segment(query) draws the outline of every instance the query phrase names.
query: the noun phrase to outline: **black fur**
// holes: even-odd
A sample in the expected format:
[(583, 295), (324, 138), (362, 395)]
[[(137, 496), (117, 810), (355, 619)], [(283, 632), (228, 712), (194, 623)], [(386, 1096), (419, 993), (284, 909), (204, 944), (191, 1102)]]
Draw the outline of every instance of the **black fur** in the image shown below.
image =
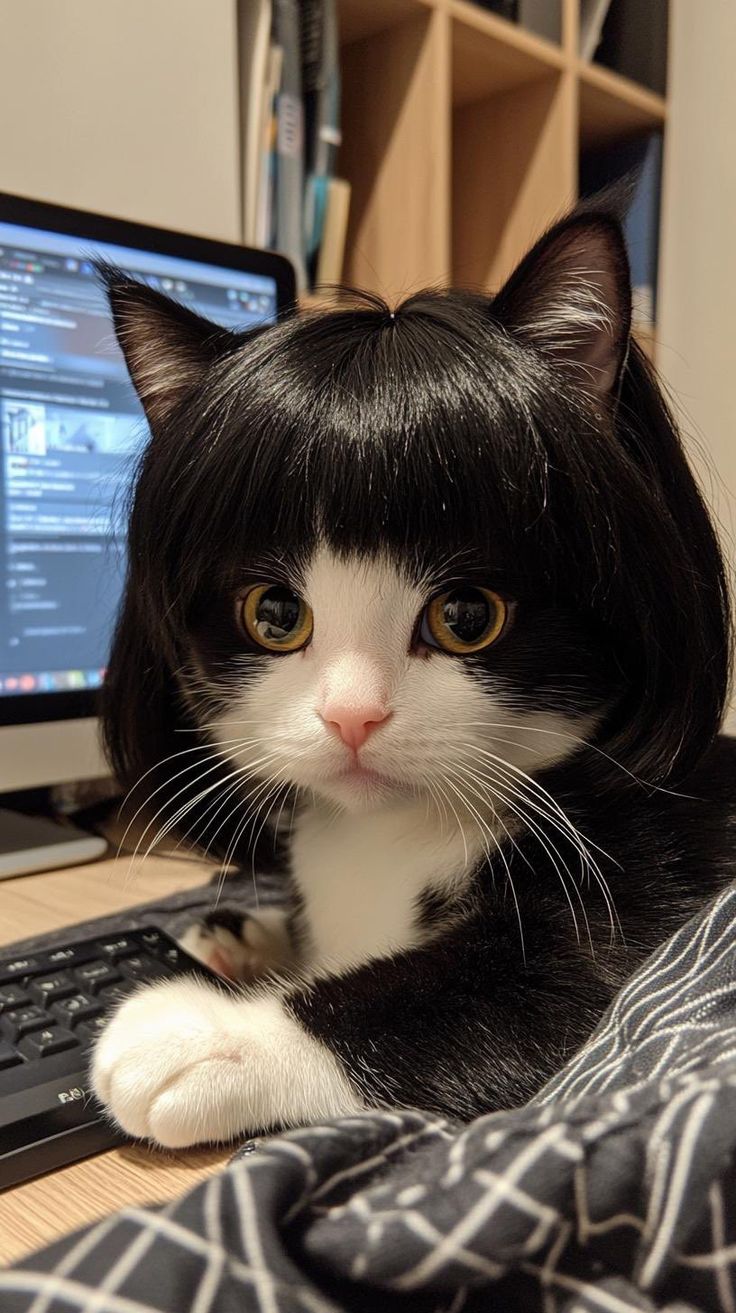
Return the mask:
[[(510, 859), (518, 907), (501, 863), (482, 870), (461, 903), (450, 908), (428, 894), (417, 913), (434, 938), (428, 946), (292, 993), (291, 1010), (338, 1055), (370, 1100), (417, 1103), (460, 1117), (526, 1099), (582, 1041), (629, 972), (731, 874), (734, 761), (727, 745), (716, 741), (728, 685), (730, 642), (727, 589), (718, 543), (657, 380), (629, 332), (629, 289), (621, 235), (614, 219), (591, 211), (553, 229), (494, 301), (462, 292), (421, 292), (391, 311), (380, 299), (360, 293), (345, 308), (286, 320), (250, 336), (224, 335), (110, 269), (105, 273), (115, 320), (154, 432), (143, 458), (131, 511), (129, 576), (106, 688), (105, 732), (112, 763), (129, 788), (146, 772), (173, 793), (174, 766), (157, 764), (197, 739), (198, 695), (180, 672), (195, 666), (215, 686), (243, 646), (231, 601), (270, 552), (297, 571), (320, 525), (337, 553), (389, 551), (420, 574), (461, 553), (462, 575), (516, 599), (517, 613), (509, 639), (467, 662), (480, 675), (489, 670), (521, 708), (604, 712), (590, 744), (541, 781), (587, 837), (616, 860), (601, 859), (621, 923), (612, 936), (606, 900), (595, 887), (584, 892), (577, 935), (546, 846), (529, 830)], [(611, 314), (608, 338), (556, 342), (538, 313), (544, 292), (582, 250), (608, 270), (598, 289)], [(164, 324), (167, 345), (191, 371), (166, 393), (149, 398), (139, 364)], [(221, 850), (233, 835), (212, 835), (195, 807), (186, 819), (195, 836)]]
[[(529, 836), (508, 858), (519, 907), (500, 871), (492, 882), (484, 871), (465, 900), (464, 912), (426, 948), (407, 952), (295, 993), (289, 1003), (294, 1014), (339, 1055), (370, 1103), (418, 1106), (462, 1120), (523, 1102), (534, 1094), (586, 1040), (616, 991), (653, 948), (675, 931), (733, 872), (736, 841), (733, 801), (736, 778), (736, 740), (719, 738), (690, 780), (691, 797), (644, 790), (582, 794), (580, 780), (585, 761), (556, 771), (555, 793), (589, 839), (616, 857), (621, 867), (600, 861), (612, 887), (622, 930), (613, 937), (601, 894), (585, 890), (586, 925), (579, 907), (580, 943), (542, 845)], [(524, 957), (520, 954), (519, 919), (524, 929)], [(537, 879), (531, 883), (525, 857), (534, 867)]]

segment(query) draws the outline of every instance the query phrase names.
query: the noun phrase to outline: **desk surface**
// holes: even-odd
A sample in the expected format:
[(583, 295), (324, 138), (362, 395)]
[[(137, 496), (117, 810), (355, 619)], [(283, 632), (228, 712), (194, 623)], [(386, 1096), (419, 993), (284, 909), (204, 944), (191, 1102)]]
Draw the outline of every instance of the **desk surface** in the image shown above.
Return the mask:
[[(222, 1164), (229, 1156), (228, 1150), (156, 1151), (144, 1146), (132, 1146), (109, 1151), (0, 1194), (0, 1262), (8, 1262), (122, 1206), (171, 1199)], [(108, 861), (0, 882), (0, 944), (52, 930), (83, 919), (115, 913), (133, 905), (201, 884), (207, 876), (206, 868), (194, 862), (156, 857), (147, 859), (131, 882), (127, 880), (128, 860)]]

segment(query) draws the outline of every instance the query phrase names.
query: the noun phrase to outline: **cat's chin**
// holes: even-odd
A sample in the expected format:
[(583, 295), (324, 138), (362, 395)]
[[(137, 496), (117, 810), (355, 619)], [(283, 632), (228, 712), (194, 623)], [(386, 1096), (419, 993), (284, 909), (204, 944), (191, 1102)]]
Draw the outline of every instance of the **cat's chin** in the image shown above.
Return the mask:
[(325, 779), (314, 790), (333, 803), (337, 804), (350, 811), (363, 811), (379, 808), (399, 799), (411, 796), (413, 792), (410, 786), (369, 768), (358, 766), (351, 767)]

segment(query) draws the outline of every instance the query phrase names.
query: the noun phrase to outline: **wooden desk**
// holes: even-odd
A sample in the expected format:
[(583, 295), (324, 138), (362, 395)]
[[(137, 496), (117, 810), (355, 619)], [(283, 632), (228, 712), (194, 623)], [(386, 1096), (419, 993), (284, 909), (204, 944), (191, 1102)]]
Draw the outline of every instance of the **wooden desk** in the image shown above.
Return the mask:
[[(116, 1149), (57, 1171), (0, 1194), (0, 1262), (6, 1263), (122, 1206), (170, 1199), (218, 1168), (229, 1156), (229, 1150), (156, 1151), (144, 1145)], [(88, 918), (115, 913), (135, 904), (154, 899), (201, 884), (207, 877), (207, 868), (191, 861), (150, 857), (133, 881), (126, 880), (128, 865), (126, 858), (0, 882), (0, 945)]]

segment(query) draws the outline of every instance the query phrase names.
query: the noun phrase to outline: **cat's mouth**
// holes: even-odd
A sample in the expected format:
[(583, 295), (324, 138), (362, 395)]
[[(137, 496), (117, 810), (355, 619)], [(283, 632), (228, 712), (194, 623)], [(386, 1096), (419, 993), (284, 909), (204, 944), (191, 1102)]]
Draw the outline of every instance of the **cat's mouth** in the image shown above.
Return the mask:
[(364, 766), (357, 761), (351, 763), (336, 774), (332, 779), (344, 781), (352, 781), (358, 783), (395, 786), (396, 782), (372, 768)]
[(373, 768), (364, 766), (359, 761), (354, 761), (329, 778), (329, 783), (352, 787), (363, 794), (380, 795), (406, 791), (406, 784)]

